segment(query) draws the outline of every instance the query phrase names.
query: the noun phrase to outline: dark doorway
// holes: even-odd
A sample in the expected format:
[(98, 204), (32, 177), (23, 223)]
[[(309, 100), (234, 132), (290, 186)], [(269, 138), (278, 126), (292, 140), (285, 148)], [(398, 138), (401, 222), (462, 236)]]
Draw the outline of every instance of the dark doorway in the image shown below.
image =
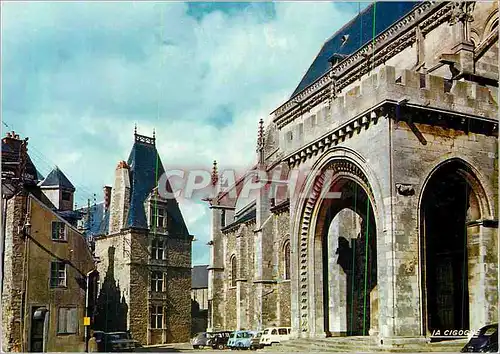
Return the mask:
[(445, 164), (430, 179), (423, 195), (421, 213), (422, 217), (424, 242), (425, 265), (424, 269), (426, 296), (427, 330), (432, 332), (439, 329), (442, 333), (446, 330), (464, 330), (469, 329), (468, 259), (467, 250), (467, 214), (470, 204), (471, 188), (460, 172), (465, 167), (457, 162)]
[[(376, 245), (376, 227), (373, 208), (367, 194), (362, 187), (352, 180), (342, 180), (335, 185), (332, 190), (341, 192), (343, 196), (339, 199), (325, 200), (323, 207), (327, 208), (325, 213), (319, 215), (324, 219), (319, 222), (325, 225), (322, 230), (323, 289), (323, 305), (325, 333), (330, 336), (332, 332), (340, 332), (331, 326), (332, 316), (338, 316), (334, 321), (343, 323), (341, 333), (350, 336), (362, 336), (369, 335), (369, 331), (374, 325), (376, 317), (372, 318), (371, 310), (372, 304), (372, 291), (376, 286), (377, 282)], [(340, 301), (338, 306), (344, 307), (341, 311), (337, 309), (331, 310), (330, 299), (333, 295)], [(335, 218), (340, 226), (335, 234), (330, 233), (330, 225)], [(333, 270), (330, 261), (332, 257), (336, 257), (336, 263), (340, 266)], [(330, 284), (332, 272), (337, 272), (334, 287)], [(350, 225), (356, 220), (358, 226), (354, 228)], [(329, 242), (329, 237), (335, 237), (334, 243)], [(335, 249), (330, 249), (332, 244), (336, 244)], [(340, 295), (332, 293), (340, 291)], [(345, 213), (346, 208), (351, 212)]]
[(29, 352), (44, 352), (45, 325), (46, 321), (47, 309), (44, 307), (36, 307), (32, 309), (31, 318), (30, 341), (30, 345)]

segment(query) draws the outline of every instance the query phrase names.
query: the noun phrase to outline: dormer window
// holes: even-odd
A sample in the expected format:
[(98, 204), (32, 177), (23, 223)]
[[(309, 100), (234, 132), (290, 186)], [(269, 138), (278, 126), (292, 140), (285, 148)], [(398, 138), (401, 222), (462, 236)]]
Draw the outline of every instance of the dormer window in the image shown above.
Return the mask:
[(165, 209), (158, 207), (152, 207), (151, 212), (151, 222), (150, 220), (151, 227), (156, 228), (165, 228), (166, 226), (166, 214)]

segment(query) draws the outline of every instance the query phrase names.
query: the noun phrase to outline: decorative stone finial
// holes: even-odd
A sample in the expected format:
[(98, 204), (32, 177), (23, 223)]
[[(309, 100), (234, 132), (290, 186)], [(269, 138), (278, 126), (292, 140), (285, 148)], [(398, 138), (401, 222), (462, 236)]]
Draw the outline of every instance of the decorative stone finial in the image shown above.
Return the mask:
[(155, 139), (155, 128), (153, 128), (153, 139)]
[(258, 134), (257, 145), (257, 149), (258, 151), (263, 148), (264, 144), (264, 128), (263, 124), (264, 122), (262, 118), (259, 121)]
[(213, 162), (212, 174), (211, 179), (213, 187), (214, 186), (217, 184), (219, 178), (218, 174), (217, 163), (215, 159)]
[(137, 135), (137, 123), (135, 123), (134, 134), (135, 135)]

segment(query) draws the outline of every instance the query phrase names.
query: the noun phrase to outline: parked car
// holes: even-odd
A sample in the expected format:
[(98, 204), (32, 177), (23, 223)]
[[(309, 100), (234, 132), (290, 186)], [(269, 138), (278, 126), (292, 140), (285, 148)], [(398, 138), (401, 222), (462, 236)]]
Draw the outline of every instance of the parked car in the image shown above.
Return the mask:
[(291, 331), (291, 327), (271, 327), (264, 330), (259, 343), (263, 346), (269, 346), (273, 344), (283, 342), (281, 341), (289, 340), (289, 336)]
[(211, 332), (199, 332), (191, 339), (191, 343), (194, 349), (203, 349), (203, 348), (208, 346), (208, 342), (213, 336)]
[(230, 337), (228, 341), (227, 347), (231, 349), (249, 349), (251, 344), (251, 340), (255, 332), (253, 331), (242, 330), (238, 330), (231, 333)]
[(260, 349), (263, 347), (260, 343), (261, 335), (262, 337), (262, 332), (258, 331), (260, 332), (255, 332), (251, 339), (250, 348), (251, 350), (255, 350)]
[(213, 337), (208, 340), (207, 345), (212, 347), (212, 349), (219, 349), (221, 350), (226, 348), (230, 335), (233, 332), (229, 331), (222, 331), (218, 332), (213, 332)]
[(498, 352), (498, 323), (495, 324), (487, 325), (478, 330), (470, 339), (468, 343), (462, 348), (461, 352)]
[(133, 340), (129, 332), (109, 332), (95, 331), (94, 335), (97, 344), (97, 348), (99, 352), (130, 352), (134, 351), (137, 346), (137, 342)]

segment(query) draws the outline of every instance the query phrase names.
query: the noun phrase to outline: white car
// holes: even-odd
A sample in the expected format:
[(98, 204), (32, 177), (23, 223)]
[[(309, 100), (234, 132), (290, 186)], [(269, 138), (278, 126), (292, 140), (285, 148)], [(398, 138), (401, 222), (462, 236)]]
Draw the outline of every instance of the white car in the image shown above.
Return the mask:
[(271, 327), (264, 330), (259, 343), (263, 346), (269, 346), (273, 344), (279, 343), (283, 341), (289, 340), (290, 336), (291, 328), (289, 327)]

